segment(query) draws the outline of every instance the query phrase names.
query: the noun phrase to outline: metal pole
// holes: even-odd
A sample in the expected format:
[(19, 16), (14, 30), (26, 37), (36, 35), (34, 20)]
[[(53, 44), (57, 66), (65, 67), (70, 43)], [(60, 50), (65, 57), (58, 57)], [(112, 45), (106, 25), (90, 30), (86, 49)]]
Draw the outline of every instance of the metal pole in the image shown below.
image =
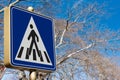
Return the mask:
[(47, 74), (39, 71), (37, 71), (37, 72), (37, 80), (46, 80), (45, 78), (45, 74)]
[[(30, 79), (28, 80), (36, 80), (37, 79), (36, 76), (36, 71), (30, 71)], [(34, 8), (31, 6), (30, 6), (26, 9), (29, 11), (34, 12)]]
[(36, 71), (30, 71), (30, 79), (28, 80), (37, 80), (35, 79), (41, 80), (45, 80), (43, 74), (41, 72), (40, 74), (38, 73), (38, 79), (37, 76), (36, 77), (37, 73)]
[(28, 80), (36, 80), (37, 79), (36, 75), (36, 71), (30, 71), (30, 79)]

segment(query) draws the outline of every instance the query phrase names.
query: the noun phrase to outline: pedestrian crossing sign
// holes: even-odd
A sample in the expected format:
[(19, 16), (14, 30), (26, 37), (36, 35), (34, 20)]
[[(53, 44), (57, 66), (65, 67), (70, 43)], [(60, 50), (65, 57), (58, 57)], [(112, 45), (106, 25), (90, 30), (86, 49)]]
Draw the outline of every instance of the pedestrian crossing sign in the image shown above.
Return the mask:
[(54, 36), (53, 21), (52, 19), (45, 16), (39, 15), (35, 13), (27, 11), (17, 7), (11, 6), (13, 7), (6, 8), (5, 11), (4, 22), (5, 26), (4, 32), (5, 38), (4, 43), (5, 47), (4, 51), (5, 55), (4, 61), (6, 66), (9, 67), (15, 68), (30, 69), (39, 69), (43, 71), (54, 71), (56, 68), (55, 54), (54, 43)]

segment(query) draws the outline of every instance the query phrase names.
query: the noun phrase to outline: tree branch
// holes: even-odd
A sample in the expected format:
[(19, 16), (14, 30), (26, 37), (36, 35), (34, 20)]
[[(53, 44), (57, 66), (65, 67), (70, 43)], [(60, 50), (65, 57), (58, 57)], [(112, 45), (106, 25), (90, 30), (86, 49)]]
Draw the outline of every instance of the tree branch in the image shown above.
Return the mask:
[(55, 48), (58, 48), (63, 42), (63, 38), (66, 31), (66, 29), (63, 30), (59, 43), (58, 42), (58, 46), (57, 44)]
[[(10, 6), (14, 5), (20, 1), (21, 0), (17, 0), (15, 1), (8, 6)], [(5, 7), (1, 9), (0, 12), (0, 13), (3, 12)]]
[(21, 0), (18, 0), (14, 1), (14, 2), (10, 4), (10, 6), (14, 5), (20, 1)]
[(0, 11), (0, 13), (4, 11), (4, 9), (3, 7)]
[(82, 51), (90, 48), (94, 46), (95, 44), (96, 43), (92, 43), (90, 44), (84, 48), (78, 50), (70, 54), (69, 54), (63, 58), (59, 61), (58, 60), (57, 66), (65, 61), (71, 57), (75, 54)]

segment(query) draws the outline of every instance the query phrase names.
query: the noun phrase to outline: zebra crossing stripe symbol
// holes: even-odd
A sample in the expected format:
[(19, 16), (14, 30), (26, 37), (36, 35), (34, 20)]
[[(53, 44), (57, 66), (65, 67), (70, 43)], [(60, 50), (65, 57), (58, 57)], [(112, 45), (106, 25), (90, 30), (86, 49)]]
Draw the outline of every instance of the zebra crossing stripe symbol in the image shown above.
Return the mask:
[(52, 65), (52, 63), (50, 59), (47, 51), (45, 47), (41, 37), (34, 21), (33, 17), (32, 16), (29, 22), (26, 30), (21, 43), (16, 56), (15, 60), (25, 61), (30, 62), (44, 64), (48, 65)]

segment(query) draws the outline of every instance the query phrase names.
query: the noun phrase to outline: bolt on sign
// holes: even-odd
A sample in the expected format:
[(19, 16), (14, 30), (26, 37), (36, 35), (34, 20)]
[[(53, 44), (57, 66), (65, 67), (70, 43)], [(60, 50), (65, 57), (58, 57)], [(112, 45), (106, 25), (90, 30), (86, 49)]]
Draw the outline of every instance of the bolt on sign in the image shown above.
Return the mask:
[(5, 53), (4, 62), (6, 67), (14, 68), (27, 69), (38, 69), (42, 71), (54, 71), (56, 68), (55, 50), (54, 47), (54, 34), (53, 23), (53, 19), (50, 18), (42, 15), (37, 14), (33, 12), (28, 11), (14, 6), (9, 7), (5, 8), (4, 17), (4, 25), (5, 23), (4, 30), (4, 55)]

